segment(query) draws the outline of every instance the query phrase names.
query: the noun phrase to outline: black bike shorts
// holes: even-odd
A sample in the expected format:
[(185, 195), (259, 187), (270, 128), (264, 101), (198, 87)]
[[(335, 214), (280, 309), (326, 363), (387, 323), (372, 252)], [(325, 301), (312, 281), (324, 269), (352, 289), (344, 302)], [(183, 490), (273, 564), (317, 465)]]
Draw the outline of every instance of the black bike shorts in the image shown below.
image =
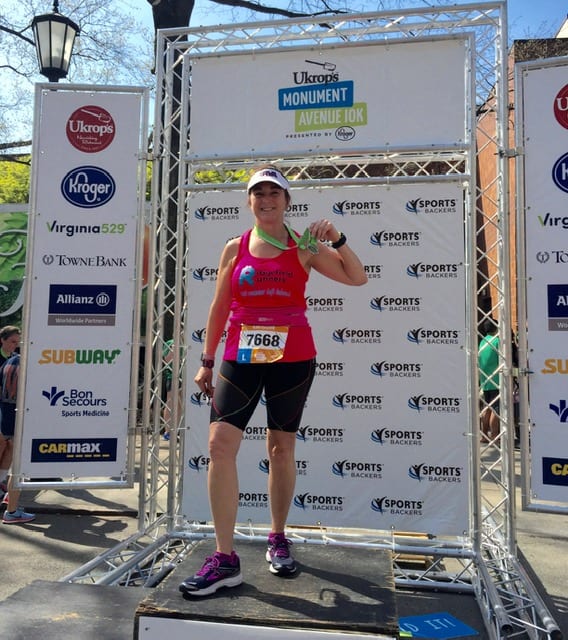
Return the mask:
[(269, 429), (294, 433), (298, 430), (306, 400), (315, 374), (315, 359), (303, 361), (261, 364), (238, 363), (234, 361), (223, 361), (217, 379), (211, 406), (211, 422), (227, 422), (244, 431), (264, 391), (267, 415), (267, 425)]

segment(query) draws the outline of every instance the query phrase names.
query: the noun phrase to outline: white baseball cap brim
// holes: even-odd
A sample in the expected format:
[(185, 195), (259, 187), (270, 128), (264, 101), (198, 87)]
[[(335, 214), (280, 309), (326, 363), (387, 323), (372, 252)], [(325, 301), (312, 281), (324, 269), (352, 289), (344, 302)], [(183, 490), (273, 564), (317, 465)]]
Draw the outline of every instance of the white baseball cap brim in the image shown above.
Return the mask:
[(254, 173), (249, 180), (247, 187), (247, 192), (251, 190), (256, 185), (262, 182), (271, 182), (276, 184), (284, 190), (288, 190), (290, 185), (287, 180), (278, 170), (270, 168), (265, 168)]

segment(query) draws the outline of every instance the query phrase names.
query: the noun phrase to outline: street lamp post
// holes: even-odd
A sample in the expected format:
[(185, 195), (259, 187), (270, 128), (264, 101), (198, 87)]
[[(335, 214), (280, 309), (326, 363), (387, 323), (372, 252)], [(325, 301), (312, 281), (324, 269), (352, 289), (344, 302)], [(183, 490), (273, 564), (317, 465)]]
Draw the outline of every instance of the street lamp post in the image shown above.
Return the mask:
[(75, 40), (79, 32), (79, 26), (69, 18), (59, 14), (59, 0), (54, 0), (52, 13), (33, 17), (32, 26), (41, 74), (46, 76), (50, 82), (57, 82), (62, 78), (66, 77)]

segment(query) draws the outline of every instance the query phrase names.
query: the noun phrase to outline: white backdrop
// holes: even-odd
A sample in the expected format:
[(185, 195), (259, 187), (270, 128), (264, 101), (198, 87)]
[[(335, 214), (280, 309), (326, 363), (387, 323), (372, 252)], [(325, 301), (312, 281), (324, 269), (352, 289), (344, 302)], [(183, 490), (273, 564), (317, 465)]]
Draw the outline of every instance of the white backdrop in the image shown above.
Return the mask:
[(455, 38), (365, 44), (330, 47), (320, 46), (318, 50), (289, 48), (192, 58), (191, 130), (190, 153), (192, 157), (243, 155), (263, 153), (269, 157), (284, 151), (288, 153), (302, 149), (345, 152), (353, 148), (369, 148), (464, 143), (469, 72), (466, 68), (469, 52), (468, 37), (461, 34)]
[(101, 89), (52, 91), (38, 88), (33, 158), (35, 183), (31, 205), (27, 271), (30, 280), (25, 309), (24, 357), (26, 377), (18, 399), (18, 430), (21, 438), (19, 471), (27, 477), (112, 477), (126, 472), (126, 449), (129, 414), (131, 363), (133, 338), (139, 328), (135, 326), (136, 288), (141, 286), (141, 274), (137, 273), (144, 224), (139, 214), (141, 141), (144, 89), (118, 93)]
[(524, 219), (526, 243), (526, 281), (528, 343), (530, 348), (529, 367), (533, 374), (529, 375), (531, 468), (531, 495), (533, 499), (568, 502), (568, 358), (566, 346), (568, 338), (568, 252), (565, 245), (568, 234), (568, 105), (567, 63), (547, 67), (527, 68), (522, 75), (523, 100), (520, 106), (524, 153)]
[[(308, 310), (318, 348), (318, 371), (297, 438), (297, 483), (289, 524), (357, 527), (460, 535), (468, 529), (469, 482), (467, 367), (465, 348), (465, 306), (463, 190), (459, 183), (377, 187), (347, 187), (293, 190), (288, 220), (301, 233), (314, 218), (329, 217), (346, 235), (366, 266), (370, 282), (364, 287), (343, 287), (312, 272), (307, 293)], [(186, 416), (189, 429), (186, 441), (183, 512), (188, 519), (210, 520), (206, 484), (208, 462), (207, 443), (209, 406), (192, 381), (199, 362), (208, 308), (214, 291), (217, 262), (225, 242), (252, 225), (244, 191), (194, 194), (190, 199), (189, 348)], [(264, 407), (259, 406), (247, 429), (239, 457), (240, 483), (239, 522), (269, 523)]]

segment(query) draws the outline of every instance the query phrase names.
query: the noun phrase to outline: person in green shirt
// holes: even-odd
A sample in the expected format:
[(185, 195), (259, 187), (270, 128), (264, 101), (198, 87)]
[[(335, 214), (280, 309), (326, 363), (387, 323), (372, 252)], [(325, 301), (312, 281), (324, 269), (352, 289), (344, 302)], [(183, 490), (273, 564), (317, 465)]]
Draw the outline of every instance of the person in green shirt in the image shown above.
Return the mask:
[(499, 376), (499, 345), (498, 326), (493, 319), (487, 318), (483, 324), (484, 336), (479, 344), (478, 353), (478, 363), (480, 378), (480, 386), (484, 402), (484, 407), (480, 416), (482, 433), (484, 438), (493, 441), (500, 433), (499, 408), (500, 381)]

